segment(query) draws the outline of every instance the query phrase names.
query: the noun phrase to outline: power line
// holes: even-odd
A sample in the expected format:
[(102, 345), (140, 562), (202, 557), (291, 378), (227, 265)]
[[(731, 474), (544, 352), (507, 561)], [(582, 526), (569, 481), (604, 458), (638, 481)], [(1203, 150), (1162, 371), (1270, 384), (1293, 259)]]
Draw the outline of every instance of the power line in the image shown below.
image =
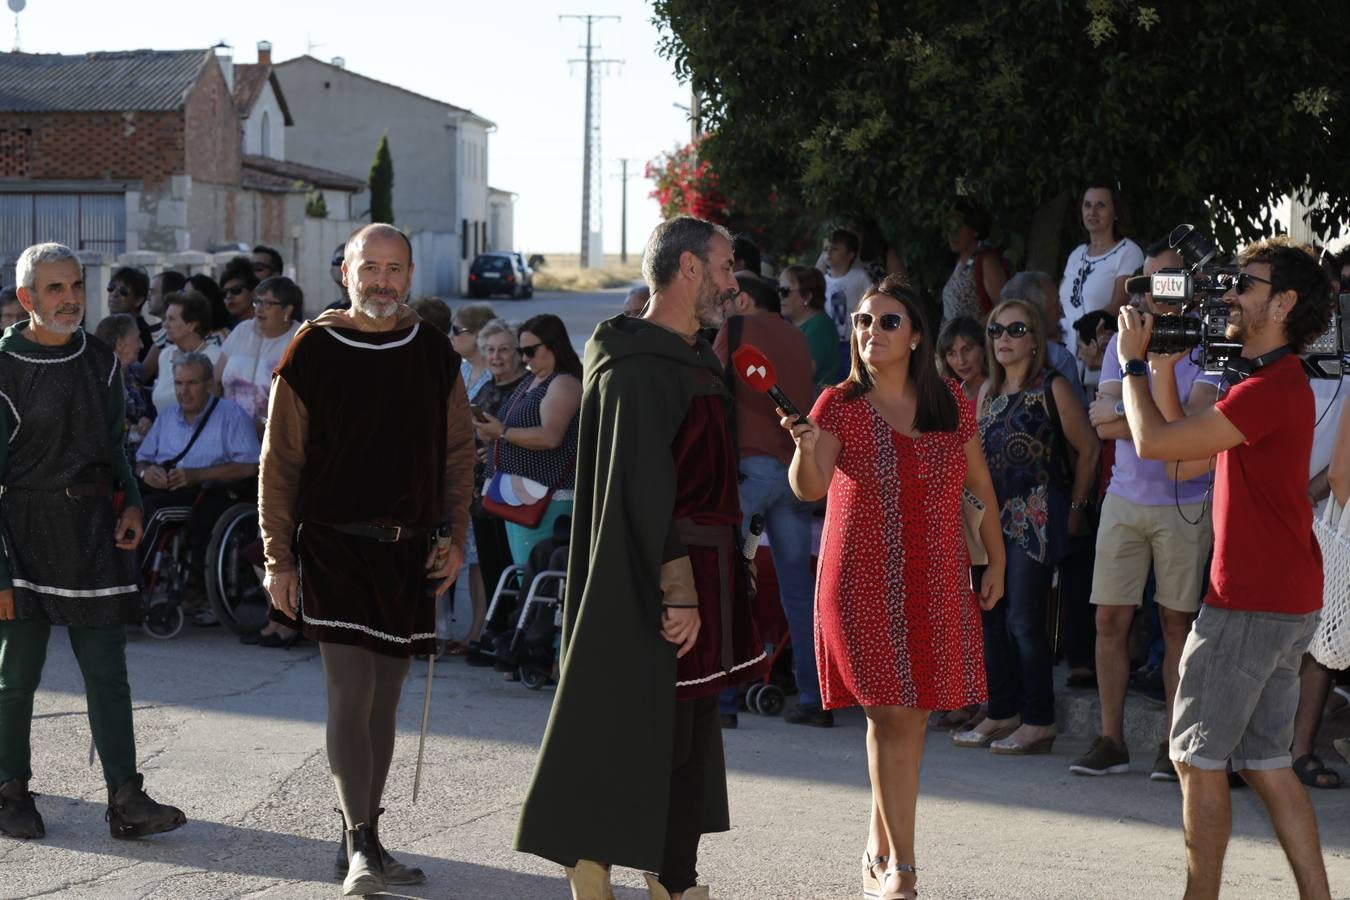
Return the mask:
[(621, 263), (627, 264), (628, 260), (627, 239), (627, 225), (628, 195), (627, 182), (630, 177), (638, 177), (640, 173), (634, 172), (630, 175), (627, 164), (638, 161), (627, 157), (618, 160), (621, 166), (621, 174), (617, 177), (621, 179), (622, 202), (621, 207)]
[(598, 230), (602, 214), (600, 207), (600, 170), (602, 166), (599, 150), (600, 125), (599, 110), (599, 67), (608, 64), (623, 64), (622, 60), (596, 59), (594, 53), (597, 48), (592, 39), (593, 23), (605, 20), (622, 21), (618, 15), (568, 14), (559, 16), (559, 21), (572, 19), (586, 22), (585, 60), (569, 60), (569, 63), (584, 63), (586, 67), (582, 212), (580, 265), (584, 268), (590, 265), (592, 230), (592, 212)]

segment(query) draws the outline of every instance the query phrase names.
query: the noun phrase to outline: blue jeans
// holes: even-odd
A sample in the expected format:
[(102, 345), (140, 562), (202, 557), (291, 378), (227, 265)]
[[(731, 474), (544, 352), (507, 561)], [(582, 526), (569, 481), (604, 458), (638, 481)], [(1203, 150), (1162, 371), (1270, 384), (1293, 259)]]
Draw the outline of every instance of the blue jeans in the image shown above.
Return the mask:
[(1006, 563), (1005, 596), (992, 610), (982, 613), (985, 664), (989, 695), (988, 716), (1004, 720), (1020, 713), (1023, 723), (1039, 726), (1054, 724), (1053, 658), (1047, 632), (1047, 597), (1053, 569), (1032, 559), (1018, 546), (1005, 539)]
[[(787, 467), (771, 456), (754, 456), (741, 459), (739, 469), (744, 477), (739, 486), (741, 510), (743, 515), (742, 534), (748, 533), (750, 518), (757, 513), (763, 515), (775, 571), (779, 585), (780, 599), (789, 628), (795, 677), (799, 692), (799, 704), (819, 707), (821, 700), (815, 654), (814, 627), (814, 574), (811, 558), (812, 526), (812, 507), (796, 498), (788, 484)], [(734, 711), (735, 688), (730, 690), (732, 708), (728, 709), (727, 696), (723, 697), (723, 710)]]

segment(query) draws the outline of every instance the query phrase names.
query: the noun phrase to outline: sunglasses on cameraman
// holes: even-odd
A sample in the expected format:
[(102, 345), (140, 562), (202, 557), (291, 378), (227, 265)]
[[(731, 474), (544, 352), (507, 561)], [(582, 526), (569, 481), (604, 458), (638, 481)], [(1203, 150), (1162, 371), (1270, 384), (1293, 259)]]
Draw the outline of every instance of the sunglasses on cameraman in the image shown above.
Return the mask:
[(893, 313), (882, 314), (878, 317), (870, 313), (860, 312), (852, 314), (854, 329), (858, 331), (870, 330), (875, 320), (883, 331), (892, 332), (900, 327), (904, 319), (903, 314)]
[(1243, 272), (1231, 275), (1229, 285), (1239, 297), (1252, 287), (1254, 283), (1262, 283), (1268, 285), (1272, 285), (1271, 281), (1249, 273)]
[(1029, 327), (1027, 323), (1020, 321), (1015, 321), (1006, 325), (998, 323), (990, 323), (986, 329), (988, 335), (995, 339), (1002, 337), (1005, 332), (1012, 338), (1020, 338), (1026, 336), (1029, 332)]

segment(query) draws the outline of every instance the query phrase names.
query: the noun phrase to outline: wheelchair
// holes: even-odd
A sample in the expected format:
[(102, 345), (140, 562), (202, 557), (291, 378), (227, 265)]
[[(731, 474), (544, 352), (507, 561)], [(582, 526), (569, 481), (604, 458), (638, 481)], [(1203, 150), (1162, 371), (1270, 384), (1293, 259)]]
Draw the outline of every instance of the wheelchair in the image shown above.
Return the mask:
[[(260, 629), (266, 620), (268, 605), (262, 582), (262, 548), (255, 500), (249, 498), (255, 489), (254, 483), (205, 483), (193, 504), (192, 513), (196, 515), (209, 491), (223, 496), (221, 502), (232, 501), (214, 522), (205, 550), (205, 563), (202, 574), (209, 605), (222, 625), (240, 634)], [(153, 638), (167, 640), (179, 635), (187, 619), (182, 606), (184, 595), (194, 573), (188, 545), (187, 518), (180, 521), (167, 523), (149, 556), (145, 574), (143, 630)]]
[(486, 615), (484, 632), (475, 653), (495, 661), (499, 669), (516, 672), (521, 683), (529, 690), (540, 690), (552, 680), (557, 651), (557, 639), (563, 623), (563, 606), (570, 535), (570, 517), (563, 516), (555, 524), (553, 537), (540, 542), (531, 553), (527, 565), (513, 565), (506, 568), (499, 579)]

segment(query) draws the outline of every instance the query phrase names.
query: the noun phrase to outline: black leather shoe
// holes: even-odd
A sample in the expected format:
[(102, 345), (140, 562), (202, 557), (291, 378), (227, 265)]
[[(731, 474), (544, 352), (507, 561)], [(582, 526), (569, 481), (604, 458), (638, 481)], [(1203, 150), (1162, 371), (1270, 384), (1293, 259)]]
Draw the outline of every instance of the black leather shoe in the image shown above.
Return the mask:
[(109, 795), (109, 803), (105, 818), (109, 824), (112, 838), (128, 839), (172, 831), (186, 824), (186, 815), (175, 807), (160, 804), (151, 799), (143, 789), (143, 775), (138, 774)]
[(823, 710), (820, 706), (811, 705), (807, 706), (799, 705), (784, 715), (784, 720), (790, 724), (803, 724), (826, 728), (833, 727), (834, 723), (832, 711)]
[[(373, 817), (371, 828), (375, 840), (379, 847), (382, 868), (385, 882), (390, 885), (416, 885), (424, 883), (427, 879), (423, 869), (406, 865), (393, 858), (379, 841), (378, 832), (378, 819), (386, 810), (381, 807)], [(343, 817), (343, 836), (340, 841), (337, 855), (335, 859), (334, 876), (336, 880), (344, 880), (348, 874), (349, 864), (346, 840), (345, 817)], [(334, 810), (341, 816), (341, 809)]]
[(0, 833), (13, 838), (24, 839), (37, 839), (45, 836), (45, 825), (34, 803), (35, 794), (28, 791), (28, 782), (12, 779), (0, 784)]

